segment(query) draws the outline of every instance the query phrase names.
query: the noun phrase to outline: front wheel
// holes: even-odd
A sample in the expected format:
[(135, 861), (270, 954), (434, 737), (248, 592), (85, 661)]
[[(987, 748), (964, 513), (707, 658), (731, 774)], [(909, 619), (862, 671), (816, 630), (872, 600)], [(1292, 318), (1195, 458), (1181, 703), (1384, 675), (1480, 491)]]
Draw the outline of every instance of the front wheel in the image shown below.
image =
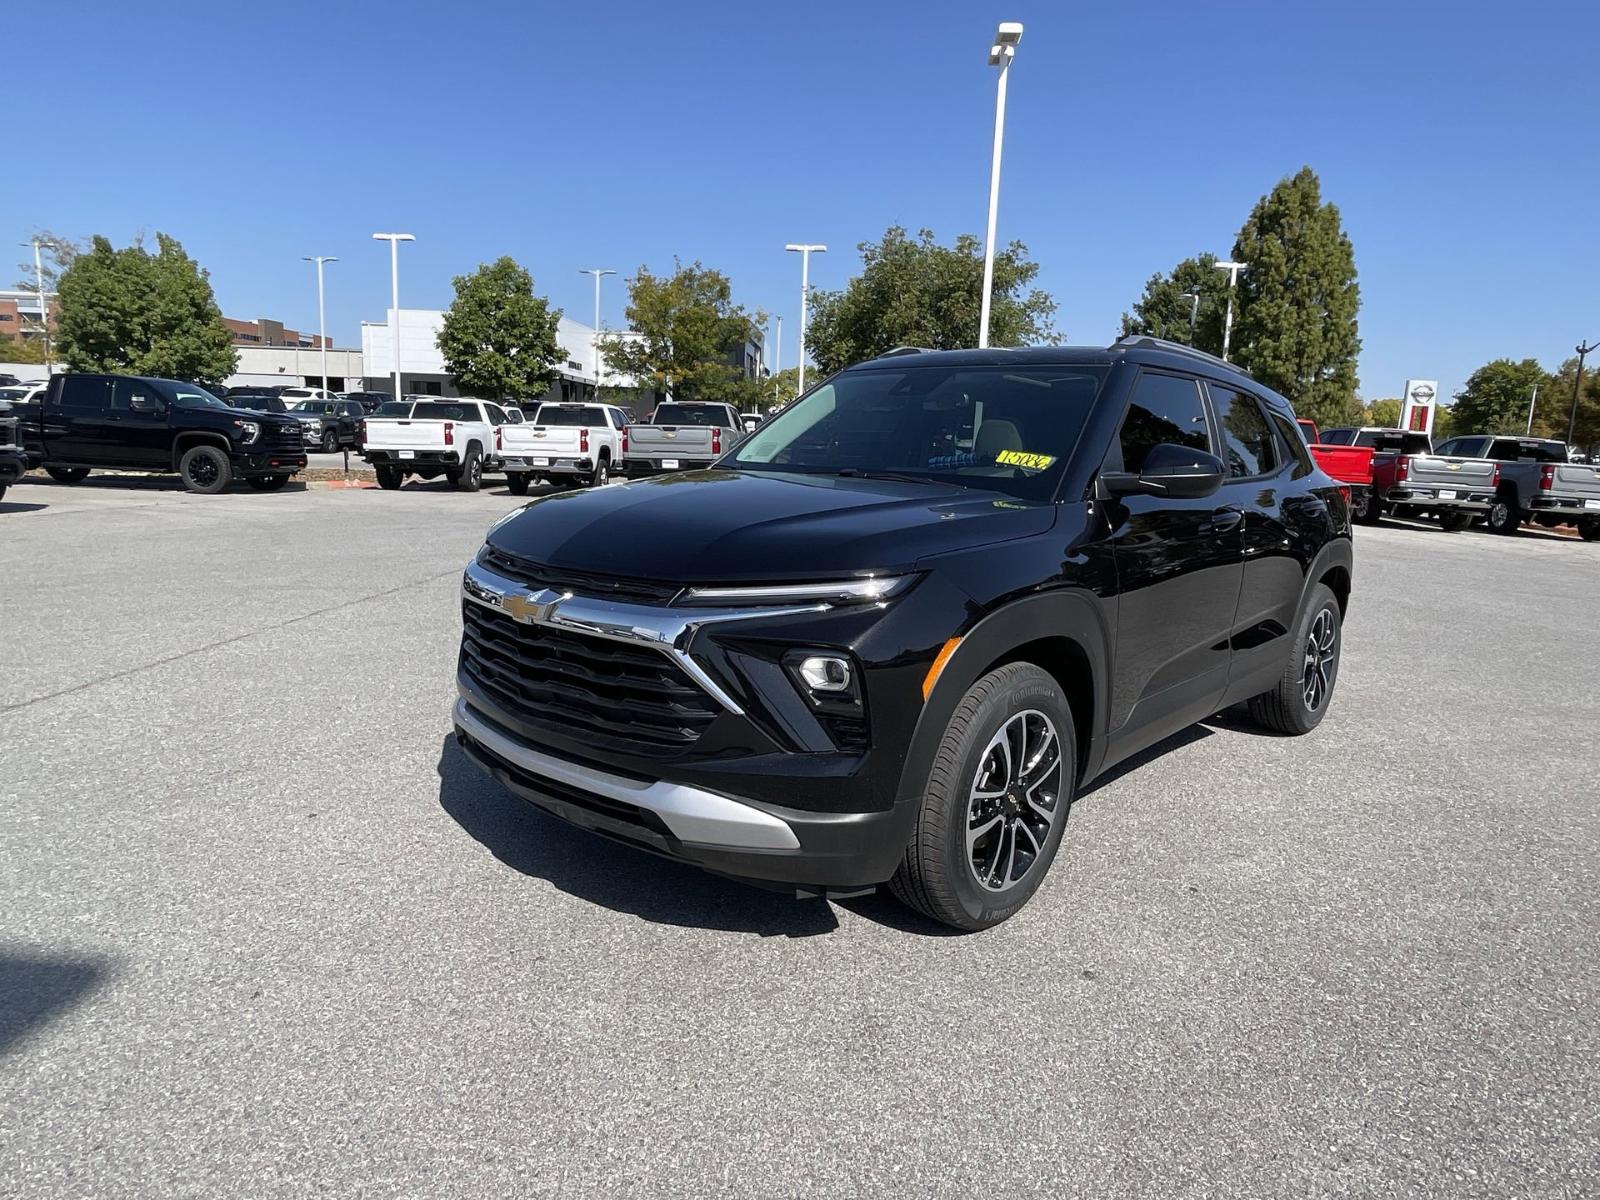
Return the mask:
[(199, 494), (216, 494), (225, 490), (232, 481), (232, 469), (228, 455), (214, 445), (201, 445), (190, 448), (182, 456), (179, 463), (179, 474), (187, 490)]
[(339, 447), (337, 434), (332, 429), (324, 431), (321, 441), (321, 450), (325, 453), (333, 453), (337, 451)]
[(914, 832), (890, 889), (905, 903), (937, 921), (964, 930), (981, 930), (1000, 923), (1019, 911), (1039, 887), (1059, 848), (1076, 783), (1077, 751), (1072, 711), (1060, 687), (1050, 674), (1032, 663), (1012, 663), (988, 673), (970, 688), (953, 713), (933, 761)]
[(1502, 496), (1495, 499), (1488, 512), (1487, 523), (1490, 530), (1498, 534), (1509, 535), (1516, 533), (1521, 523), (1521, 515), (1517, 505), (1511, 498)]
[(74, 484), (86, 478), (90, 473), (89, 468), (46, 466), (45, 470), (48, 476), (60, 484)]
[(528, 492), (530, 483), (530, 475), (525, 472), (507, 472), (505, 476), (508, 490), (513, 495), (524, 495)]
[(1578, 522), (1577, 529), (1582, 540), (1589, 542), (1600, 541), (1600, 518), (1583, 518)]
[(1459, 532), (1469, 528), (1473, 521), (1475, 515), (1469, 510), (1444, 510), (1437, 514), (1438, 523), (1444, 532)]
[(1283, 674), (1276, 687), (1249, 700), (1250, 715), (1259, 723), (1276, 732), (1291, 735), (1306, 734), (1319, 725), (1328, 710), (1337, 677), (1341, 645), (1341, 613), (1337, 599), (1328, 587), (1319, 583), (1312, 588), (1290, 645)]

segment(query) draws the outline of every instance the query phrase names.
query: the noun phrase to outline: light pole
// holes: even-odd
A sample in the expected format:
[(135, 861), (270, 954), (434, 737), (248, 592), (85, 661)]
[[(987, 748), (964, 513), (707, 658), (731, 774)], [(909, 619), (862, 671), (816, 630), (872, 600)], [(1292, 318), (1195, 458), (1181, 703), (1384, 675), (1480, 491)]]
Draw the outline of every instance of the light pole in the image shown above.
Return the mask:
[(393, 347), (393, 400), (402, 400), (401, 381), (400, 316), (398, 289), (398, 244), (403, 241), (415, 241), (414, 235), (407, 233), (380, 233), (372, 234), (373, 240), (387, 240), (391, 247), (391, 269), (393, 318), (391, 328)]
[(339, 261), (335, 256), (303, 256), (303, 260), (315, 263), (317, 271), (319, 321), (319, 341), (321, 349), (322, 387), (325, 392), (330, 392), (327, 358), (327, 338), (325, 329), (324, 282), (324, 264)]
[(1231, 261), (1219, 261), (1214, 264), (1215, 268), (1229, 271), (1229, 286), (1222, 352), (1223, 361), (1228, 361), (1233, 313), (1234, 291), (1239, 273), (1248, 270), (1248, 264)]
[(1200, 292), (1198, 287), (1190, 288), (1185, 294), (1191, 299), (1191, 318), (1190, 323), (1191, 345), (1195, 342), (1198, 306), (1200, 298)]
[(1575, 347), (1578, 357), (1577, 369), (1575, 379), (1567, 440), (1567, 444), (1570, 448), (1575, 431), (1576, 416), (1581, 390), (1585, 359), (1588, 354), (1600, 347), (1600, 342), (1594, 343), (1581, 342)]
[(601, 281), (603, 276), (615, 274), (615, 269), (579, 269), (579, 273), (588, 274), (594, 277), (595, 300), (594, 305), (593, 356), (595, 378), (595, 396), (598, 401), (600, 386), (600, 317)]
[(805, 359), (805, 336), (807, 321), (809, 256), (814, 252), (819, 253), (826, 252), (827, 246), (819, 244), (786, 244), (785, 249), (790, 252), (799, 252), (802, 256), (802, 274), (799, 343), (800, 341), (798, 373), (797, 395), (804, 391)]
[(41, 330), (44, 340), (46, 375), (51, 375), (52, 355), (48, 313), (43, 282), (41, 252), (41, 244), (36, 238), (20, 245), (25, 247), (32, 246), (35, 266), (37, 296), (39, 305)]
[(1538, 385), (1534, 384), (1532, 388), (1532, 393), (1530, 399), (1530, 404), (1525, 432), (1526, 435), (1531, 436), (1531, 428), (1534, 417), (1538, 391)]
[(986, 348), (989, 342), (996, 230), (1008, 70), (1023, 32), (1023, 24), (1016, 22), (1002, 22), (998, 26), (988, 59), (989, 66), (999, 68), (992, 155), (987, 227), (985, 246), (978, 348)]
[(773, 372), (774, 382), (774, 398), (777, 399), (779, 385), (776, 378), (781, 369), (782, 318), (779, 314), (776, 318), (776, 326), (775, 349), (773, 360), (774, 368)]

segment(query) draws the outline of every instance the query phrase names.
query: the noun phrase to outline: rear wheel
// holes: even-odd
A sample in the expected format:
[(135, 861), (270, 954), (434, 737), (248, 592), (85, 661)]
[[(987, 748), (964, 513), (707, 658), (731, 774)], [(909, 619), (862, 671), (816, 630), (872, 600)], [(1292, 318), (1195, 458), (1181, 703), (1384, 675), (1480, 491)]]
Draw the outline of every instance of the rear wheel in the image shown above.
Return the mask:
[(967, 931), (994, 926), (1020, 910), (1039, 887), (1060, 845), (1076, 782), (1075, 726), (1069, 703), (1052, 675), (1030, 663), (1012, 663), (994, 670), (976, 682), (956, 707), (935, 756), (912, 838), (890, 888), (902, 901), (935, 920)]
[(482, 459), (476, 447), (470, 447), (467, 452), (467, 456), (460, 471), (449, 475), (450, 480), (457, 489), (470, 492), (477, 492), (481, 486), (482, 474)]
[(1337, 599), (1328, 587), (1319, 583), (1312, 588), (1289, 649), (1282, 677), (1274, 688), (1248, 700), (1250, 713), (1256, 721), (1279, 733), (1294, 735), (1306, 734), (1320, 724), (1330, 704), (1337, 677), (1341, 640), (1341, 615)]
[(284, 475), (273, 475), (269, 476), (253, 476), (246, 479), (247, 486), (257, 491), (274, 491), (279, 490), (287, 484), (290, 476)]
[(1600, 541), (1600, 518), (1584, 518), (1579, 521), (1577, 526), (1580, 537), (1585, 541), (1591, 542)]
[(602, 456), (597, 462), (589, 481), (589, 485), (595, 487), (605, 486), (608, 482), (610, 477), (609, 460)]
[(46, 466), (45, 470), (48, 476), (57, 482), (64, 484), (74, 484), (83, 480), (90, 474), (90, 469), (79, 467), (68, 467)]
[(1437, 519), (1440, 526), (1445, 532), (1460, 532), (1471, 526), (1475, 515), (1469, 510), (1443, 510), (1437, 514)]
[(1515, 534), (1521, 523), (1521, 515), (1514, 498), (1502, 495), (1497, 497), (1489, 509), (1487, 520), (1489, 529), (1493, 532), (1506, 535)]
[(398, 468), (384, 466), (380, 466), (375, 468), (376, 479), (380, 488), (384, 490), (399, 490), (403, 481), (403, 474)]
[(527, 472), (509, 472), (505, 475), (508, 491), (514, 495), (524, 495), (529, 491), (530, 477)]
[(1352, 517), (1358, 524), (1376, 525), (1381, 519), (1381, 506), (1374, 488), (1368, 487), (1354, 491), (1352, 495)]
[(216, 494), (225, 490), (232, 481), (232, 468), (227, 454), (217, 447), (209, 445), (199, 445), (191, 448), (182, 455), (179, 464), (179, 474), (185, 486), (189, 491), (199, 494)]

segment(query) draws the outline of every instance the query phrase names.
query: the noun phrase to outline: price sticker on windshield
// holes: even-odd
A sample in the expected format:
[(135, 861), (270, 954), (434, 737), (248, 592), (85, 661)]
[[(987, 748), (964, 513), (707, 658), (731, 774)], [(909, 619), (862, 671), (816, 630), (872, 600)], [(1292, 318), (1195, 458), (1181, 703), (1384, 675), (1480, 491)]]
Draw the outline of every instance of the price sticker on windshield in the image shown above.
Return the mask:
[(1056, 456), (1031, 453), (1017, 450), (1003, 450), (996, 453), (995, 460), (997, 465), (1015, 466), (1031, 470), (1046, 470), (1056, 461)]

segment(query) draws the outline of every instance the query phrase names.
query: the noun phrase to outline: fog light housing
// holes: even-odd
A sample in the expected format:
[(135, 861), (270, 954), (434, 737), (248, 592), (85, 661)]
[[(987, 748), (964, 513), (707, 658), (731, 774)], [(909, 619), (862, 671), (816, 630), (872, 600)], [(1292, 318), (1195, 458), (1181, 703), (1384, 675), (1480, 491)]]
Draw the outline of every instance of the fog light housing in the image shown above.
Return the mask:
[(848, 659), (837, 655), (810, 655), (799, 661), (797, 669), (801, 679), (812, 692), (830, 695), (848, 694), (853, 690), (851, 665)]

